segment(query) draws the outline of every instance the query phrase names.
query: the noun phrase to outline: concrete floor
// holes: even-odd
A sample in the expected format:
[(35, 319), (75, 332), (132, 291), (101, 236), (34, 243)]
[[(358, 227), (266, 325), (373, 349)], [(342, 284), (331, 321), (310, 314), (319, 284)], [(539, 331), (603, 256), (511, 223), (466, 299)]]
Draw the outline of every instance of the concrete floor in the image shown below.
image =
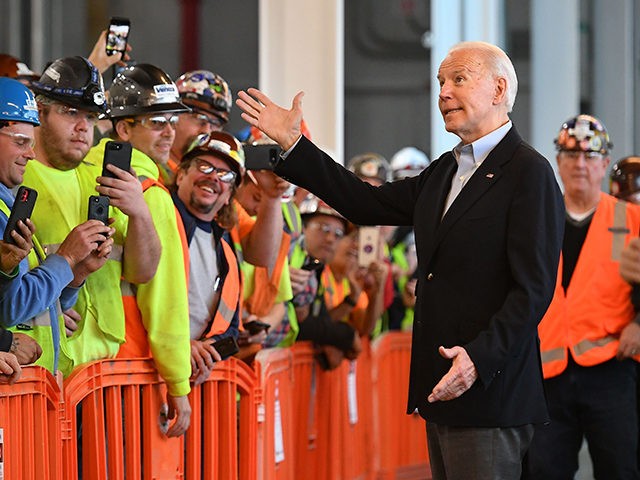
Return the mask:
[(593, 476), (591, 460), (588, 451), (587, 447), (586, 442), (583, 442), (582, 448), (579, 455), (579, 463), (580, 467), (576, 475), (574, 480), (593, 480)]

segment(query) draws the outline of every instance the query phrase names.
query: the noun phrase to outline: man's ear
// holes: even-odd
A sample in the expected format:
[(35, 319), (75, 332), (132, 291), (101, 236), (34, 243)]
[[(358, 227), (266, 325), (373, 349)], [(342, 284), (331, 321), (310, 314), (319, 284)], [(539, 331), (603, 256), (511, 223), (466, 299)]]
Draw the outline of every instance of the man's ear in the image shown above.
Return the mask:
[(500, 77), (496, 79), (494, 99), (493, 102), (494, 105), (498, 105), (504, 101), (506, 95), (507, 89), (507, 82), (504, 77)]
[(132, 125), (128, 122), (124, 120), (118, 120), (115, 124), (115, 131), (119, 138), (124, 141), (129, 141), (131, 136), (131, 131)]
[(181, 182), (184, 177), (185, 173), (185, 170), (181, 168), (179, 168), (176, 173), (175, 180), (174, 180), (176, 187), (179, 187)]

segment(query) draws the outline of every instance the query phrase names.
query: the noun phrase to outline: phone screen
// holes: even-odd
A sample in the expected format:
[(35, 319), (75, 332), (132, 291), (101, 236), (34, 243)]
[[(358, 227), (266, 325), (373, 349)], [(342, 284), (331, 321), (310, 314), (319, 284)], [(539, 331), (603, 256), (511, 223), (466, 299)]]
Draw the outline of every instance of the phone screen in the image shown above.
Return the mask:
[(113, 17), (110, 22), (107, 34), (106, 49), (107, 55), (112, 55), (120, 53), (122, 57), (126, 49), (130, 28), (130, 22), (127, 18)]

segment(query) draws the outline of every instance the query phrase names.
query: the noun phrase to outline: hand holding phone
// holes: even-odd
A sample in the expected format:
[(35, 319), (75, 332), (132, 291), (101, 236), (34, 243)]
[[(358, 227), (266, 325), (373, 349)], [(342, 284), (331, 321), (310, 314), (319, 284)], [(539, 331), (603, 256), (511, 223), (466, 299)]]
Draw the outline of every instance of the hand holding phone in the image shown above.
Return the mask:
[(223, 360), (239, 352), (239, 348), (237, 343), (234, 337), (230, 336), (214, 342), (211, 344), (216, 350), (220, 355)]
[[(109, 224), (109, 197), (103, 196), (93, 195), (89, 197), (88, 212), (88, 220), (93, 220), (91, 219), (99, 220), (103, 223), (108, 226)], [(103, 242), (98, 242), (97, 242), (99, 246)]]
[(129, 19), (120, 17), (113, 17), (110, 21), (107, 33), (106, 46), (106, 54), (110, 56), (116, 54), (120, 54), (120, 58), (122, 59), (126, 50), (128, 38), (130, 30), (130, 23)]
[(15, 241), (11, 235), (12, 230), (16, 230), (18, 221), (22, 221), (24, 223), (32, 214), (37, 197), (37, 191), (33, 189), (24, 186), (20, 186), (18, 190), (5, 230), (4, 229), (3, 241), (11, 244), (15, 244)]
[(302, 266), (299, 268), (306, 271), (316, 271), (324, 269), (324, 263), (317, 258), (310, 256), (306, 256)]
[(256, 335), (263, 331), (268, 332), (269, 328), (270, 328), (270, 324), (263, 322), (259, 320), (253, 320), (243, 324), (245, 330), (249, 332), (250, 336)]

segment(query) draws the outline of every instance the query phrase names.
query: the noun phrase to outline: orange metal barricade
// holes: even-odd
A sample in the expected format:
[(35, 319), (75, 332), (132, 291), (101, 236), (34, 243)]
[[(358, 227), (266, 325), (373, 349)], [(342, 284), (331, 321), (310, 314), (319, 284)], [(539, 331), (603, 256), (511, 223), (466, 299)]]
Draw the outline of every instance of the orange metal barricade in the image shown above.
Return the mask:
[(255, 375), (250, 368), (234, 359), (218, 363), (208, 380), (202, 385), (193, 389), (190, 398), (192, 408), (191, 427), (184, 438), (167, 438), (162, 430), (167, 421), (162, 412), (166, 390), (155, 369), (151, 360), (132, 360), (121, 359), (89, 363), (76, 370), (65, 383), (65, 430), (69, 433), (64, 437), (65, 467), (64, 478), (70, 480), (78, 478), (78, 445), (81, 445), (82, 478), (88, 480), (138, 478), (147, 480), (216, 478), (221, 480), (254, 479), (256, 474), (255, 455)]
[(257, 463), (259, 467), (258, 480), (292, 480), (299, 477), (294, 474), (294, 432), (293, 399), (296, 393), (294, 389), (292, 362), (292, 355), (289, 349), (270, 349), (260, 351), (257, 355), (255, 361), (255, 367), (260, 387), (260, 393), (258, 401), (258, 444)]
[(305, 472), (309, 480), (320, 478), (317, 474), (319, 462), (317, 444), (318, 440), (317, 409), (317, 398), (316, 393), (318, 386), (313, 346), (308, 342), (299, 342), (290, 348), (292, 356), (292, 365), (295, 394), (292, 399), (293, 412), (294, 448), (294, 472)]
[(363, 340), (363, 350), (355, 362), (344, 361), (340, 369), (341, 377), (341, 407), (342, 413), (338, 427), (341, 433), (342, 441), (341, 451), (342, 469), (342, 477), (346, 480), (365, 480), (373, 478), (373, 423), (373, 396), (371, 372), (371, 352), (370, 345), (367, 340)]
[(208, 479), (225, 480), (254, 480), (258, 474), (256, 460), (257, 417), (256, 413), (257, 393), (257, 379), (254, 371), (244, 363), (234, 358), (230, 358), (222, 362), (217, 363), (208, 380), (200, 386), (193, 389), (190, 395), (192, 410), (191, 425), (186, 435), (186, 466), (185, 479), (190, 480)]
[(372, 373), (374, 397), (373, 419), (376, 457), (375, 469), (380, 480), (411, 479), (424, 479), (431, 478), (427, 452), (425, 422), (416, 413), (410, 416), (406, 415), (406, 394), (408, 387), (411, 341), (411, 334), (407, 332), (390, 332), (383, 335), (372, 344)]
[(4, 442), (0, 447), (0, 460), (6, 479), (30, 479), (76, 480), (82, 465), (82, 479), (154, 479), (286, 480), (299, 478), (325, 480), (430, 479), (424, 423), (419, 417), (404, 415), (410, 356), (410, 333), (383, 334), (371, 347), (364, 341), (364, 350), (356, 362), (345, 362), (335, 371), (323, 372), (314, 361), (314, 350), (310, 343), (299, 343), (288, 349), (259, 351), (253, 368), (233, 358), (217, 364), (208, 380), (189, 394), (192, 408), (191, 426), (186, 435), (178, 439), (169, 439), (161, 432), (165, 419), (160, 413), (167, 391), (150, 360), (108, 360), (90, 363), (79, 368), (64, 382), (64, 396), (54, 377), (41, 367), (26, 367), (21, 380), (13, 386), (0, 385), (0, 425)]
[(44, 368), (36, 366), (23, 367), (21, 379), (15, 385), (0, 385), (0, 428), (2, 440), (0, 442), (0, 468), (3, 472), (5, 479), (35, 480), (46, 479), (57, 480), (62, 479), (62, 457), (60, 431), (60, 392), (56, 379)]
[(358, 360), (353, 362), (345, 361), (336, 370), (327, 372), (320, 369), (314, 360), (314, 350), (309, 343), (300, 343), (292, 347), (294, 378), (294, 403), (295, 473), (294, 478), (343, 480), (365, 480), (373, 477), (372, 464), (373, 450), (371, 416), (372, 412), (372, 398), (370, 368), (370, 349), (366, 341), (364, 349)]

